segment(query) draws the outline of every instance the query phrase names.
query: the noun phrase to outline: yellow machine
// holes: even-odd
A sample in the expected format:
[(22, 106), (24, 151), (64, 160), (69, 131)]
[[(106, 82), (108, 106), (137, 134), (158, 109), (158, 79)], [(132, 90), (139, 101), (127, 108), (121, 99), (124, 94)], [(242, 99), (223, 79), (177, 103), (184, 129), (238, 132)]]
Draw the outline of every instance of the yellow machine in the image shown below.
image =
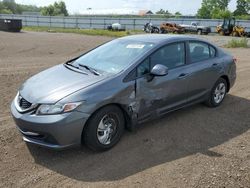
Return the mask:
[(237, 37), (249, 37), (249, 33), (246, 32), (244, 27), (240, 26), (235, 24), (236, 21), (235, 18), (230, 18), (228, 19), (224, 19), (223, 24), (216, 27), (216, 31), (221, 35), (225, 36), (229, 36), (229, 35)]
[(240, 26), (234, 26), (233, 29), (232, 36), (239, 37), (245, 37), (246, 35), (245, 28), (244, 28)]

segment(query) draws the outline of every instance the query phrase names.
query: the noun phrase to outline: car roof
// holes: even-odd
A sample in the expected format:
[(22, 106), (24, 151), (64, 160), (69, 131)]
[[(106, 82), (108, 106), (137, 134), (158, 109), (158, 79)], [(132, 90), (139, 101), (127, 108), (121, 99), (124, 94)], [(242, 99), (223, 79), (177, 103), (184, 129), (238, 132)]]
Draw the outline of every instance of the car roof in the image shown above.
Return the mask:
[(162, 43), (178, 41), (191, 40), (195, 40), (207, 42), (208, 41), (201, 40), (203, 39), (193, 37), (186, 35), (168, 34), (142, 34), (138, 35), (133, 35), (120, 38), (120, 39), (125, 40), (127, 40), (145, 42), (157, 44), (162, 44)]

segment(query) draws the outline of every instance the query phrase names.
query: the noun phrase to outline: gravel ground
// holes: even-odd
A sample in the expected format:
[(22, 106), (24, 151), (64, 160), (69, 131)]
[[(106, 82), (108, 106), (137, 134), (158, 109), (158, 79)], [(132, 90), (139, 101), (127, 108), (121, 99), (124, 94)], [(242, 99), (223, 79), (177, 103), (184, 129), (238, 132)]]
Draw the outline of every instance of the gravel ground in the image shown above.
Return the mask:
[[(0, 32), (0, 124), (0, 187), (105, 187), (227, 187), (250, 187), (250, 87), (250, 49), (227, 49), (238, 59), (237, 68), (238, 77), (236, 84), (226, 98), (222, 106), (214, 109), (208, 108), (200, 104), (174, 112), (156, 121), (146, 123), (139, 127), (136, 133), (126, 132), (119, 144), (109, 151), (102, 153), (94, 153), (83, 147), (75, 148), (63, 151), (54, 151), (31, 145), (26, 145), (21, 138), (10, 115), (9, 106), (16, 93), (18, 88), (27, 78), (47, 68), (66, 61), (95, 46), (111, 39), (107, 37), (87, 36), (72, 34), (44, 33), (27, 32), (23, 33), (10, 33)], [(232, 37), (206, 36), (204, 38), (215, 43), (221, 47)]]

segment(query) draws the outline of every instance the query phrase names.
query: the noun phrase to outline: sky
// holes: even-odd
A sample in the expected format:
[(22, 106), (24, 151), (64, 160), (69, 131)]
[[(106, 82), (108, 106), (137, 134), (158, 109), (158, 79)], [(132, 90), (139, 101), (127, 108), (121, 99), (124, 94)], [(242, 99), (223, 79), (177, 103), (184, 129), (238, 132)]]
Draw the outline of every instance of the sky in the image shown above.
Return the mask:
[[(92, 8), (92, 10), (115, 9), (145, 10), (145, 9), (150, 10), (154, 12), (161, 9), (168, 10), (169, 12), (174, 13), (178, 11), (186, 15), (192, 15), (196, 14), (197, 10), (200, 8), (202, 0), (63, 0), (66, 4), (68, 11), (72, 14), (86, 12), (87, 8)], [(17, 3), (23, 4), (27, 4), (41, 6), (46, 6), (50, 4), (53, 4), (55, 0), (16, 0)], [(236, 6), (236, 0), (231, 0), (229, 7), (230, 10), (234, 10)]]

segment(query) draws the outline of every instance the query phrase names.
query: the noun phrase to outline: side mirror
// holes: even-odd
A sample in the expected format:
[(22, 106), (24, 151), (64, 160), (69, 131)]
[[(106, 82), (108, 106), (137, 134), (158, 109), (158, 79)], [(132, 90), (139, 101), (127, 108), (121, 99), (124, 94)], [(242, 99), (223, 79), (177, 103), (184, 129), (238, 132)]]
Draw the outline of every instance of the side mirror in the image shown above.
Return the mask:
[(159, 64), (157, 64), (152, 68), (150, 73), (152, 74), (150, 75), (157, 76), (164, 76), (168, 74), (168, 68), (166, 66)]

